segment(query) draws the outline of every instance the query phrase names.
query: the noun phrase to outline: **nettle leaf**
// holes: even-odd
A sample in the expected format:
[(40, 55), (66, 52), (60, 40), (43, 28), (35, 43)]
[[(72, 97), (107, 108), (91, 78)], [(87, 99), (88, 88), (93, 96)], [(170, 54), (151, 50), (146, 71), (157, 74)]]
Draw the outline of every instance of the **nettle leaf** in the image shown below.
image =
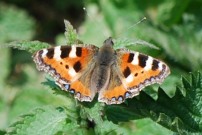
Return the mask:
[(103, 107), (105, 106), (104, 103), (101, 103), (97, 102), (97, 98), (95, 102), (95, 99), (93, 102), (89, 103), (81, 103), (80, 106), (81, 107), (80, 110), (79, 116), (81, 117), (83, 122), (79, 122), (84, 124), (83, 125), (82, 127), (86, 127), (88, 129), (92, 129), (94, 133), (95, 134), (99, 134), (103, 135), (108, 134), (123, 134), (127, 132), (125, 128), (113, 123), (113, 122), (107, 120), (104, 115), (103, 112), (104, 108)]
[(64, 35), (65, 33), (66, 43), (68, 45), (77, 44), (81, 41), (78, 40), (78, 36), (76, 31), (73, 27), (69, 21), (65, 20), (64, 19), (65, 27), (65, 31)]
[(2, 45), (5, 47), (10, 47), (15, 48), (21, 50), (25, 50), (31, 53), (33, 53), (41, 49), (47, 48), (51, 46), (47, 43), (38, 41), (15, 41), (10, 43), (4, 44)]
[[(51, 45), (47, 43), (39, 41), (16, 41), (12, 42), (0, 45), (3, 47), (10, 47), (15, 48), (21, 50), (25, 50), (31, 53), (33, 53), (41, 49), (47, 48), (51, 47)], [(77, 37), (77, 35), (75, 29), (73, 29), (73, 27), (69, 22), (65, 20), (66, 31), (65, 34), (68, 46), (69, 45), (74, 43), (78, 43), (80, 42)]]
[(70, 99), (74, 99), (69, 97), (72, 97), (70, 92), (69, 92), (62, 90), (61, 89), (58, 85), (56, 85), (55, 81), (51, 79), (47, 78), (46, 77), (46, 81), (41, 83), (46, 86), (47, 86), (53, 90), (55, 92), (53, 93), (57, 95), (61, 95), (65, 96)]
[(114, 48), (116, 49), (128, 47), (140, 45), (140, 46), (144, 46), (155, 49), (160, 49), (151, 43), (147, 42), (143, 40), (137, 39), (137, 40), (126, 38), (118, 38), (120, 39), (115, 39), (114, 42)]
[[(160, 87), (158, 93), (158, 98), (159, 99), (155, 100), (145, 93), (144, 91), (140, 92), (139, 97), (127, 100), (127, 104), (106, 106), (105, 108), (105, 112), (109, 120), (110, 120), (116, 123), (123, 121), (125, 121), (143, 118), (149, 117), (154, 121), (171, 130), (182, 134), (187, 133), (202, 133), (202, 99), (201, 101), (202, 93), (202, 82), (201, 73), (196, 74), (191, 74), (189, 79), (182, 78), (182, 84), (183, 88), (179, 88), (177, 87), (175, 95), (173, 97), (169, 97)], [(185, 94), (181, 93), (184, 89)]]
[(44, 107), (46, 108), (42, 108), (34, 109), (36, 110), (32, 113), (21, 116), (21, 119), (16, 122), (9, 127), (7, 131), (7, 134), (45, 134), (43, 135), (55, 134), (63, 129), (64, 126), (67, 122), (67, 115), (63, 108), (57, 108), (57, 109), (50, 107)]

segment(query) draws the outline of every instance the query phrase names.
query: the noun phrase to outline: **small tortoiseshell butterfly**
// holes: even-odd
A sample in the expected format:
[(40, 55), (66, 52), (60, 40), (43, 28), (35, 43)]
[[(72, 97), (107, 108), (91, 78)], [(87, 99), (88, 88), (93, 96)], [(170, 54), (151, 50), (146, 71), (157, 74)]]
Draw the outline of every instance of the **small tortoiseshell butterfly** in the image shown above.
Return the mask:
[(114, 50), (112, 38), (111, 37), (104, 41), (103, 46), (99, 48), (93, 45), (80, 44), (69, 46), (59, 46), (47, 49), (40, 50), (33, 55), (34, 62), (36, 63), (38, 69), (46, 72), (50, 74), (55, 80), (57, 85), (59, 85), (62, 90), (68, 91), (74, 94), (75, 98), (81, 101), (86, 101), (91, 102), (97, 93), (99, 94), (98, 101), (103, 102), (107, 104), (118, 104), (123, 103), (125, 99), (134, 97), (139, 94), (142, 89), (147, 86), (156, 83), (162, 83), (165, 78), (169, 75), (170, 71), (168, 66), (164, 63), (150, 56), (145, 55), (138, 52), (132, 51), (126, 49), (122, 49)]

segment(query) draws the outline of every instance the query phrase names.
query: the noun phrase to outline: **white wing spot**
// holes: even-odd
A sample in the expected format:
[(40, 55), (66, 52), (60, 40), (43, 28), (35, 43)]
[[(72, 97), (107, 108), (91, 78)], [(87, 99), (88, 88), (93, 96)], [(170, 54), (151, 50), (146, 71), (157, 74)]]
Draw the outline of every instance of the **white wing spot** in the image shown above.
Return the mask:
[(71, 77), (73, 77), (77, 74), (73, 68), (71, 68), (73, 67), (69, 68), (68, 74), (69, 73)]
[(131, 74), (126, 78), (126, 82), (129, 83), (133, 81), (134, 77), (134, 76), (135, 75)]
[(61, 54), (61, 49), (60, 51), (61, 46), (57, 46), (56, 48), (55, 46), (54, 53), (54, 57), (57, 61), (61, 60), (61, 56), (60, 58)]
[(139, 61), (138, 59), (139, 53), (140, 52), (136, 52), (132, 62), (131, 63), (131, 64), (136, 65), (138, 65)]
[(46, 55), (48, 51), (47, 49), (43, 49), (42, 58), (46, 57)]
[(161, 71), (163, 69), (162, 64), (160, 61), (158, 65), (159, 68), (157, 68)]
[(74, 58), (77, 57), (76, 54), (76, 46), (72, 46), (71, 52), (70, 52), (69, 56), (70, 58)]
[(146, 62), (146, 66), (144, 68), (146, 71), (151, 69), (152, 68), (153, 58), (149, 56), (147, 61)]

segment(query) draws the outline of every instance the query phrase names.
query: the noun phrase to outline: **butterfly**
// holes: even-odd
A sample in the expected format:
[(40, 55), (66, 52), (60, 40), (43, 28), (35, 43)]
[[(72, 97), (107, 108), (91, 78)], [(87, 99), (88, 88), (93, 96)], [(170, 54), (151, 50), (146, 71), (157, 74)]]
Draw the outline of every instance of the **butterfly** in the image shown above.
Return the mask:
[(69, 46), (59, 46), (46, 49), (39, 50), (33, 55), (33, 59), (36, 64), (37, 68), (46, 72), (51, 75), (54, 79), (56, 83), (62, 90), (67, 91), (73, 94), (75, 98), (82, 102), (83, 101), (91, 102), (94, 98), (98, 92), (98, 101), (103, 102), (107, 104), (120, 104), (128, 98), (132, 98), (137, 95), (145, 87), (152, 84), (157, 83), (162, 83), (166, 77), (170, 74), (170, 70), (168, 66), (163, 62), (159, 60), (143, 54), (123, 48), (115, 50), (113, 48), (114, 44), (111, 37), (110, 37), (104, 41), (103, 46), (99, 48), (93, 45), (81, 44), (77, 44)]

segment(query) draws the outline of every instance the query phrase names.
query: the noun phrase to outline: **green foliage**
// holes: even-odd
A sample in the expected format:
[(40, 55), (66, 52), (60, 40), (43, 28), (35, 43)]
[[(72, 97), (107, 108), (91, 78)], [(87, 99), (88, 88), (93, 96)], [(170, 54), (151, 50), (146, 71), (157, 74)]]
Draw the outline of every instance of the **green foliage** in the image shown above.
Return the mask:
[(47, 108), (40, 108), (35, 110), (32, 113), (21, 116), (20, 120), (19, 120), (12, 124), (8, 130), (7, 129), (7, 134), (47, 134), (55, 134), (61, 130), (66, 123), (67, 116), (64, 109), (62, 108), (53, 109), (55, 108), (49, 108), (45, 107)]
[[(102, 14), (97, 14), (93, 20), (97, 20), (101, 17), (105, 18), (98, 26), (107, 25), (104, 27), (109, 27), (112, 31), (110, 36), (117, 37), (115, 36), (139, 39), (143, 39), (147, 41), (151, 41), (151, 43), (157, 45), (162, 49), (164, 57), (168, 57), (179, 64), (183, 70), (187, 70), (191, 71), (201, 70), (202, 60), (200, 57), (202, 51), (201, 46), (202, 42), (201, 25), (202, 17), (197, 13), (201, 13), (201, 9), (196, 6), (202, 3), (198, 1), (192, 1), (188, 0), (184, 1), (167, 0), (163, 2), (162, 1), (154, 2), (150, 3), (145, 0), (141, 1), (134, 1), (134, 4), (129, 0), (124, 1), (124, 4), (120, 2), (114, 1), (109, 1), (103, 0), (98, 4), (102, 10)], [(92, 34), (89, 40), (95, 39), (103, 41), (101, 37), (97, 38), (93, 36), (93, 32), (89, 32), (92, 28), (90, 23), (85, 25), (86, 31), (85, 35)], [(134, 27), (134, 29), (130, 28), (134, 23), (143, 18), (145, 14), (148, 19), (139, 25)], [(102, 31), (106, 31), (102, 26), (99, 30), (94, 30), (94, 34), (100, 32), (102, 35)], [(193, 14), (192, 8), (193, 4), (195, 6), (195, 10)], [(152, 54), (150, 50), (144, 48), (143, 51), (147, 50)], [(90, 5), (89, 8), (95, 7)], [(191, 63), (191, 67), (189, 64), (186, 63)], [(153, 27), (150, 26), (153, 24)], [(97, 23), (96, 21), (93, 22)]]
[[(191, 78), (187, 81), (184, 77), (182, 80), (182, 88), (177, 88), (174, 96), (171, 99), (160, 87), (158, 91), (158, 97), (156, 101), (150, 96), (144, 92), (141, 92), (138, 98), (128, 99), (126, 103), (121, 105), (115, 105), (105, 106), (95, 101), (91, 103), (78, 103), (76, 108), (72, 109), (72, 105), (67, 105), (66, 111), (72, 110), (74, 112), (78, 112), (74, 116), (75, 119), (71, 121), (79, 121), (80, 124), (76, 123), (67, 124), (67, 125), (64, 124), (67, 129), (71, 129), (80, 127), (84, 127), (89, 128), (88, 125), (90, 122), (93, 126), (91, 132), (98, 134), (116, 133), (124, 133), (128, 132), (123, 128), (121, 128), (117, 125), (119, 122), (123, 122), (145, 118), (149, 118), (174, 132), (177, 132), (181, 134), (188, 133), (200, 133), (202, 130), (200, 124), (202, 120), (201, 115), (201, 111), (200, 106), (202, 106), (202, 103), (200, 99), (201, 95), (202, 87), (202, 81), (201, 74), (197, 73), (196, 75), (190, 74)], [(55, 85), (53, 81), (48, 80), (43, 84), (50, 86), (57, 94), (68, 95), (64, 92), (60, 92), (59, 87)], [(30, 48), (36, 48), (31, 44), (34, 42), (30, 42), (30, 45), (26, 45)], [(18, 124), (14, 124), (13, 128), (17, 131), (18, 126), (15, 126)], [(31, 121), (25, 126), (32, 125), (31, 122), (35, 123), (35, 121)], [(71, 37), (77, 37), (74, 34), (70, 33)], [(88, 133), (85, 128), (83, 128), (84, 132)], [(51, 134), (55, 133), (55, 130), (49, 133)], [(77, 40), (76, 38), (72, 40), (71, 38), (72, 42)], [(41, 126), (49, 124), (43, 123)], [(186, 92), (183, 96), (182, 91)], [(62, 131), (60, 132), (70, 132), (68, 131)], [(67, 33), (65, 38), (68, 38)], [(70, 32), (74, 32), (71, 29)], [(103, 114), (104, 118), (101, 118)], [(112, 122), (117, 123), (113, 124)], [(127, 43), (124, 44), (128, 45)]]
[(34, 31), (31, 31), (32, 28), (33, 30), (34, 24), (34, 20), (28, 16), (26, 12), (22, 10), (15, 8), (17, 7), (12, 6), (8, 6), (0, 2), (0, 43), (16, 40), (25, 40), (25, 39), (29, 40), (33, 37)]
[[(66, 31), (64, 36), (60, 36), (61, 44), (65, 44), (69, 45), (83, 42), (89, 44), (94, 44), (101, 47), (103, 41), (110, 36), (114, 38), (115, 45), (115, 49), (125, 47), (162, 59), (171, 67), (171, 74), (158, 89), (158, 85), (148, 87), (141, 91), (140, 95), (128, 100), (124, 103), (120, 105), (106, 105), (97, 102), (97, 97), (92, 103), (79, 102), (74, 99), (72, 95), (60, 89), (50, 77), (44, 83), (44, 78), (31, 63), (31, 54), (24, 55), (24, 52), (28, 52), (33, 53), (41, 49), (50, 47), (49, 43), (38, 41), (28, 41), (33, 38), (37, 27), (37, 36), (42, 36), (42, 27), (46, 27), (45, 36), (55, 39), (50, 32), (56, 29), (52, 23), (48, 22), (41, 27), (36, 26), (36, 22), (31, 15), (32, 11), (27, 9), (25, 10), (4, 3), (0, 3), (0, 44), (1, 42), (0, 59), (1, 66), (0, 75), (0, 134), (59, 134), (125, 134), (150, 135), (191, 134), (202, 134), (202, 112), (201, 110), (202, 102), (201, 98), (202, 94), (202, 80), (201, 75), (202, 63), (201, 54), (202, 34), (201, 30), (202, 24), (200, 1), (181, 0), (177, 1), (173, 0), (155, 1), (140, 0), (110, 1), (104, 0), (98, 1), (94, 0), (92, 1), (85, 1), (88, 15), (83, 23), (78, 29), (79, 35), (69, 22), (65, 20)], [(62, 6), (61, 11), (65, 11), (67, 1), (57, 1), (53, 0), (55, 4), (55, 10)], [(65, 17), (59, 18), (63, 15), (58, 10), (57, 23), (62, 22)], [(53, 17), (51, 8), (47, 6), (48, 17)], [(133, 25), (144, 17), (146, 16), (147, 20), (137, 25)], [(27, 62), (21, 63), (16, 59), (20, 59)], [(15, 48), (13, 51), (8, 47)], [(78, 7), (82, 4), (78, 2)], [(180, 76), (184, 76), (180, 81)], [(191, 71), (190, 75), (186, 75)], [(200, 71), (196, 73), (193, 71)]]
[(34, 27), (35, 23), (33, 19), (24, 11), (14, 6), (7, 5), (1, 2), (0, 3), (0, 54), (0, 66), (1, 64), (0, 72), (1, 76), (0, 79), (0, 120), (1, 118), (0, 127), (1, 129), (5, 128), (8, 126), (9, 118), (11, 112), (10, 111), (13, 101), (15, 101), (15, 98), (18, 92), (17, 91), (18, 88), (13, 88), (9, 86), (8, 81), (9, 75), (11, 75), (11, 67), (13, 58), (11, 54), (11, 49), (6, 46), (2, 45), (6, 42), (9, 42), (15, 40), (29, 40), (33, 37), (34, 31)]
[[(139, 96), (139, 99), (135, 98), (128, 100), (127, 104), (120, 105), (106, 106), (106, 112), (109, 120), (111, 120), (115, 122), (126, 121), (133, 119), (137, 119), (144, 118), (148, 117), (165, 127), (173, 131), (181, 134), (190, 133), (201, 133), (202, 131), (201, 124), (202, 120), (202, 116), (201, 107), (202, 103), (201, 99), (202, 83), (201, 72), (196, 74), (191, 74), (189, 81), (182, 77), (182, 88), (177, 88), (175, 95), (171, 98), (159, 87), (158, 94), (158, 98), (159, 99), (155, 100), (145, 93), (141, 92)], [(184, 91), (185, 95), (182, 94), (182, 91)]]
[[(202, 103), (200, 99), (201, 95), (202, 87), (202, 82), (201, 73), (195, 74), (190, 74), (190, 80), (182, 79), (182, 87), (177, 89), (174, 97), (170, 98), (160, 87), (158, 94), (158, 98), (156, 101), (147, 94), (143, 92), (140, 93), (139, 98), (128, 99), (126, 104), (118, 105), (103, 106), (103, 104), (98, 103), (97, 104), (95, 100), (93, 103), (79, 103), (75, 106), (70, 105), (66, 104), (66, 108), (62, 109), (68, 114), (70, 123), (64, 123), (62, 126), (66, 127), (57, 131), (69, 133), (69, 129), (73, 133), (78, 131), (72, 129), (78, 128), (84, 132), (89, 133), (93, 132), (97, 134), (116, 133), (125, 133), (128, 131), (124, 128), (122, 128), (117, 125), (109, 121), (113, 121), (115, 123), (125, 122), (131, 120), (136, 120), (144, 118), (150, 118), (154, 121), (171, 130), (177, 132), (181, 134), (196, 133), (200, 133), (202, 130), (200, 124), (202, 120), (201, 115), (201, 109), (200, 107)], [(24, 123), (22, 124), (29, 127), (39, 120), (29, 118), (29, 123)], [(49, 85), (52, 89), (56, 89), (59, 92), (57, 86), (53, 84), (53, 82), (49, 80), (45, 85)], [(40, 126), (43, 130), (43, 126), (47, 126), (50, 122), (49, 120), (43, 122)], [(12, 126), (13, 130), (21, 131), (15, 122)], [(40, 113), (36, 115), (42, 119), (47, 119), (43, 117)], [(56, 130), (52, 131), (49, 130), (50, 134), (53, 134)], [(63, 95), (67, 95), (67, 93), (57, 93)], [(34, 132), (34, 128), (27, 132)], [(95, 128), (88, 131), (85, 130), (89, 128)], [(49, 119), (51, 119), (48, 112), (47, 117)], [(184, 96), (181, 91), (185, 92)], [(34, 113), (32, 117), (36, 117)], [(48, 111), (47, 109), (44, 109), (44, 111)], [(55, 115), (51, 117), (58, 117)], [(59, 115), (60, 117), (57, 119), (61, 118), (60, 113)], [(89, 126), (90, 125), (94, 125), (93, 127)], [(22, 131), (24, 133), (24, 127)], [(63, 118), (66, 119), (66, 117), (61, 117)], [(24, 119), (26, 118), (23, 116)], [(27, 121), (23, 120), (21, 121)]]
[(70, 45), (71, 45), (75, 43), (76, 44), (77, 43), (78, 44), (79, 43), (76, 31), (70, 23), (69, 21), (65, 20), (64, 19), (65, 27), (65, 34), (64, 32), (66, 39), (67, 43), (65, 44)]
[(46, 43), (38, 41), (15, 41), (17, 42), (6, 43), (8, 44), (3, 44), (4, 47), (10, 47), (15, 48), (21, 50), (25, 50), (31, 53), (33, 53), (41, 49), (45, 48), (49, 48), (51, 46), (47, 43)]

